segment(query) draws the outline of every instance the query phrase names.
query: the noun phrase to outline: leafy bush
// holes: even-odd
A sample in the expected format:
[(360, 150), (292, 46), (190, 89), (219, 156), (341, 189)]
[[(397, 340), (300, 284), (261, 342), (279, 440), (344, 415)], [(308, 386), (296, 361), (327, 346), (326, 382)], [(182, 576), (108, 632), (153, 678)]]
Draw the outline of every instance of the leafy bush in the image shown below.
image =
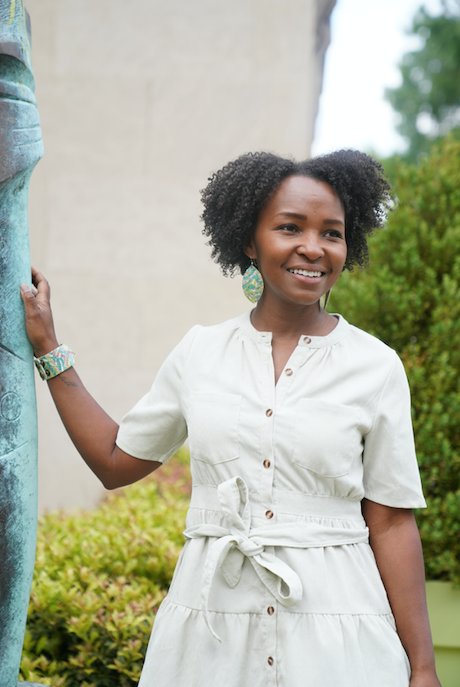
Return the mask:
[(155, 614), (169, 586), (182, 543), (190, 490), (187, 451), (181, 451), (173, 460), (152, 476), (135, 485), (113, 493), (94, 511), (58, 512), (47, 515), (39, 522), (37, 556), (21, 668), (20, 679), (43, 682), (52, 687), (134, 687), (138, 682)]
[(427, 579), (448, 580), (460, 585), (460, 170), (460, 143), (448, 137), (416, 166), (399, 163), (395, 176), (395, 189), (398, 199), (398, 210), (390, 215), (386, 228), (377, 233), (370, 241), (371, 266), (368, 270), (350, 274), (344, 274), (331, 299), (331, 308), (341, 312), (352, 323), (377, 336), (397, 351), (404, 362), (412, 391), (413, 419), (418, 455), (428, 508), (416, 512), (424, 549)]

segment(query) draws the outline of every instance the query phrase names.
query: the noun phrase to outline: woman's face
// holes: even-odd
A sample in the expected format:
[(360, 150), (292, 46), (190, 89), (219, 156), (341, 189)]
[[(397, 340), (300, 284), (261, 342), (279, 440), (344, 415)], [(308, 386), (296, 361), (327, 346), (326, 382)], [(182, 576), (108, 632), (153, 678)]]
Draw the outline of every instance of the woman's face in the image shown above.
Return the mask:
[(247, 255), (256, 260), (264, 281), (263, 300), (273, 299), (300, 305), (313, 305), (335, 284), (343, 269), (347, 254), (345, 235), (345, 215), (342, 203), (331, 187), (327, 183), (303, 176), (291, 176), (283, 181), (261, 211), (254, 234), (245, 249)]

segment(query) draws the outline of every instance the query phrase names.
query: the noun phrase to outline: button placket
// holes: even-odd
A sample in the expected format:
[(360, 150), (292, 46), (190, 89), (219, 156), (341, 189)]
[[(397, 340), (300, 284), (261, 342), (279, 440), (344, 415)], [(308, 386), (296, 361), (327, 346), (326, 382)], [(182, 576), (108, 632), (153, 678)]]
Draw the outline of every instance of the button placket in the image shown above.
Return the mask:
[[(260, 440), (261, 456), (259, 460), (259, 473), (260, 477), (259, 488), (259, 504), (257, 508), (257, 520), (269, 526), (277, 519), (273, 499), (273, 484), (275, 463), (274, 448), (274, 435), (277, 412), (278, 395), (274, 382), (274, 368), (271, 344), (260, 342), (260, 358), (263, 363), (263, 404), (260, 417)], [(260, 667), (265, 673), (265, 687), (276, 687), (277, 683), (276, 654), (277, 641), (276, 600), (267, 589), (264, 594), (261, 620), (264, 625), (264, 642), (265, 656)], [(282, 382), (289, 384), (292, 378), (286, 375)], [(275, 611), (271, 616), (267, 610), (272, 607)]]
[(259, 489), (260, 507), (262, 512), (259, 511), (258, 516), (262, 516), (266, 523), (265, 512), (269, 510), (273, 511), (273, 497), (272, 493), (274, 472), (275, 462), (274, 464), (273, 443), (274, 430), (276, 419), (276, 394), (274, 382), (274, 367), (272, 353), (271, 343), (267, 342), (271, 345), (263, 345), (261, 352), (261, 358), (264, 362), (264, 394), (263, 399), (262, 414), (260, 422), (260, 437), (261, 455), (259, 473)]
[(292, 353), (284, 369), (279, 378), (275, 388), (276, 398), (276, 407), (278, 408), (283, 405), (284, 399), (295, 380), (297, 376), (297, 371), (302, 364), (305, 355), (305, 351), (308, 347), (298, 344)]
[(266, 642), (265, 646), (266, 654), (267, 677), (268, 677), (267, 685), (277, 685), (276, 677), (277, 673), (276, 667), (277, 649), (277, 613), (278, 603), (269, 593), (266, 597), (267, 604), (265, 608), (265, 626)]

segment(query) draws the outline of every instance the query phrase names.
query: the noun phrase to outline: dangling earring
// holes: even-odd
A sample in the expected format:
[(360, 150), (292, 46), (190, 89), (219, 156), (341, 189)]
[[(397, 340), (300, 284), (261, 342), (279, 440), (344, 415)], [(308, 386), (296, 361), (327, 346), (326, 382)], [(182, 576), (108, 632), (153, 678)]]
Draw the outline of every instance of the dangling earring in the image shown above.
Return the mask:
[(330, 289), (326, 292), (324, 302), (323, 309), (326, 310), (328, 302), (329, 302), (330, 295), (331, 293), (331, 289)]
[(264, 287), (263, 279), (261, 274), (257, 267), (257, 264), (255, 260), (251, 259), (251, 265), (246, 270), (243, 275), (242, 287), (245, 295), (252, 303), (257, 303), (262, 295)]

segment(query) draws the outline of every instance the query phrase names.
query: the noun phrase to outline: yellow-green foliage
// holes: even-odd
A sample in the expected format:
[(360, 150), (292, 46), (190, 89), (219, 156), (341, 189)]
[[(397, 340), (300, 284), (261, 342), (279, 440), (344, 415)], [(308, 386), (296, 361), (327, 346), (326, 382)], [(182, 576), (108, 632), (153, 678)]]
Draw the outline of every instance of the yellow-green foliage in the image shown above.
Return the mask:
[(448, 138), (417, 166), (399, 165), (396, 171), (394, 184), (398, 199), (397, 211), (391, 214), (386, 228), (378, 232), (370, 241), (371, 266), (368, 270), (344, 275), (334, 291), (331, 305), (352, 323), (377, 336), (397, 351), (403, 359), (412, 391), (413, 418), (417, 449), (428, 508), (417, 513), (424, 549), (428, 579), (448, 580), (460, 584), (460, 143)]
[(190, 490), (187, 452), (181, 451), (171, 462), (142, 482), (111, 494), (95, 511), (59, 512), (46, 515), (39, 523), (37, 557), (22, 660), (20, 679), (42, 682), (53, 687), (133, 687), (137, 684), (156, 611), (166, 593), (182, 544)]

